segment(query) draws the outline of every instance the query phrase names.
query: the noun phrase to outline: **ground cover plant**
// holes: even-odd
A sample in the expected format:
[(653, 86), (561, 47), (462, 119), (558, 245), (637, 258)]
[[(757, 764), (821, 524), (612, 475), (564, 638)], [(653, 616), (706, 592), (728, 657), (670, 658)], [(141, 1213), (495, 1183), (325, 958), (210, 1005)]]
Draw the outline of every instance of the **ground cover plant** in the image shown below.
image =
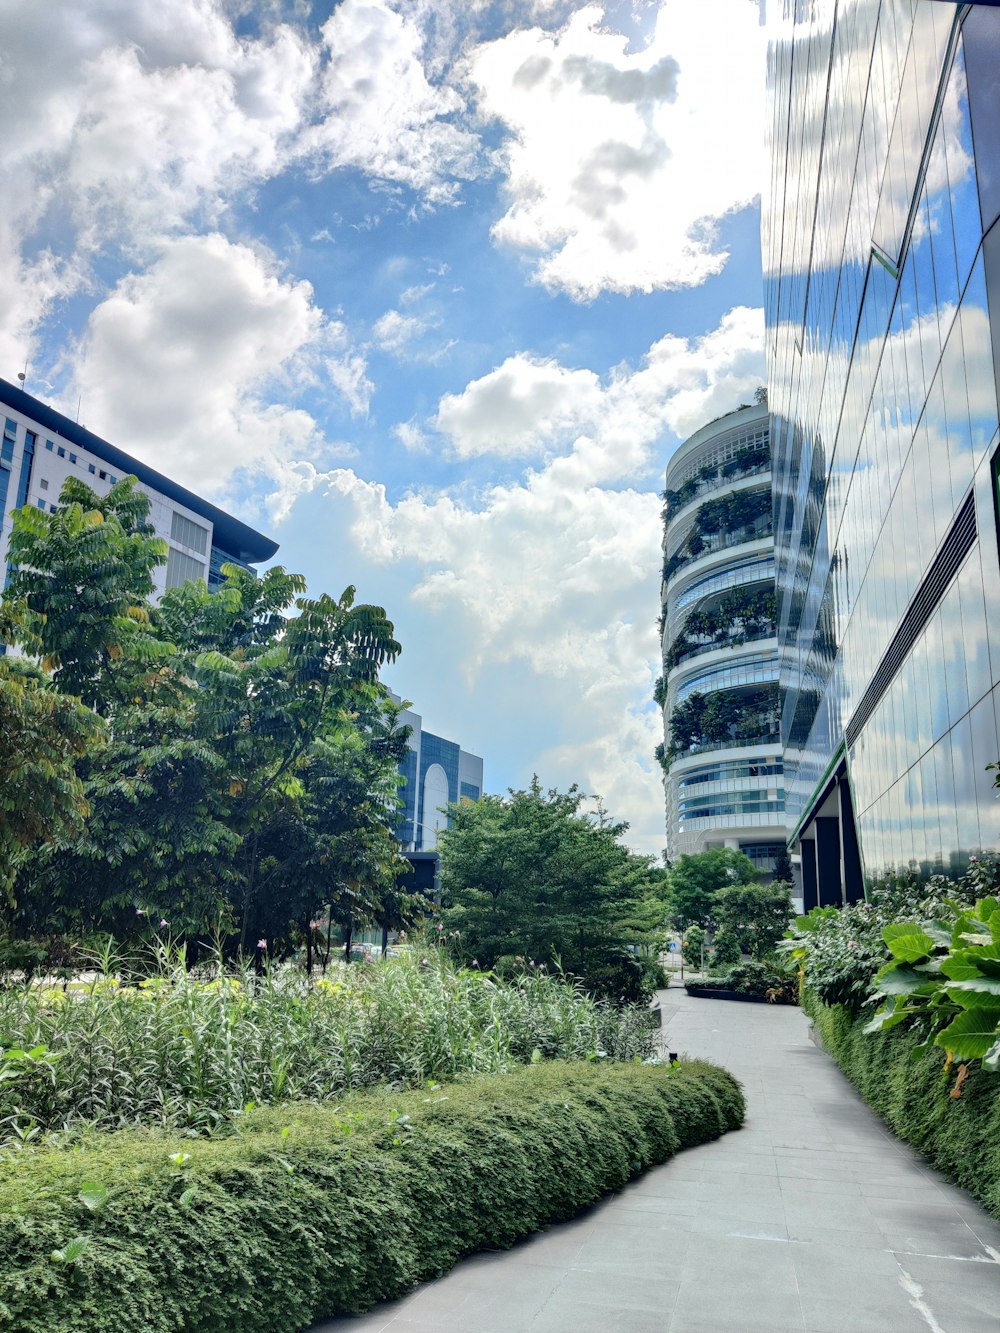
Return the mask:
[(0, 1324), (25, 1332), (152, 1333), (180, 1328), (216, 1333), (299, 1330), (318, 1317), (361, 1311), (446, 1270), (464, 1255), (486, 1247), (505, 1247), (547, 1223), (565, 1219), (680, 1149), (715, 1138), (742, 1123), (744, 1107), (740, 1085), (722, 1069), (695, 1061), (681, 1066), (545, 1062), (505, 1075), (406, 1093), (368, 1092), (330, 1106), (304, 1105), (254, 1111), (226, 1137), (187, 1139), (151, 1132), (96, 1135), (67, 1150), (26, 1148), (15, 1171), (0, 1176), (0, 1242), (5, 1260), (0, 1276)]
[(122, 980), (113, 967), (78, 987), (19, 985), (0, 991), (0, 1069), (0, 1132), (56, 1129), (83, 1122), (109, 1127), (156, 1123), (208, 1132), (252, 1105), (304, 1099), (325, 1100), (378, 1082), (403, 1087), (468, 1073), (502, 1072), (535, 1058), (631, 1060), (651, 1055), (655, 1039), (650, 1014), (645, 1008), (617, 1008), (595, 1002), (575, 986), (531, 968), (511, 979), (453, 966), (440, 949), (335, 970), (315, 981), (292, 969), (218, 971), (214, 976), (190, 974), (179, 955), (164, 949), (150, 976)]
[(1000, 1218), (1000, 1074), (987, 1071), (980, 1062), (952, 1064), (940, 1048), (927, 1048), (919, 1032), (900, 1028), (881, 1033), (870, 1033), (868, 1011), (859, 1015), (842, 1005), (825, 1006), (816, 995), (806, 990), (802, 1002), (826, 1048), (871, 1107), (883, 1117), (891, 1128), (964, 1188), (972, 1192), (995, 1217)]
[(686, 981), (685, 985), (689, 994), (695, 995), (718, 991), (729, 991), (740, 996), (755, 997), (772, 1003), (797, 1004), (797, 987), (795, 981), (772, 964), (758, 961), (745, 961), (719, 971), (706, 978)]

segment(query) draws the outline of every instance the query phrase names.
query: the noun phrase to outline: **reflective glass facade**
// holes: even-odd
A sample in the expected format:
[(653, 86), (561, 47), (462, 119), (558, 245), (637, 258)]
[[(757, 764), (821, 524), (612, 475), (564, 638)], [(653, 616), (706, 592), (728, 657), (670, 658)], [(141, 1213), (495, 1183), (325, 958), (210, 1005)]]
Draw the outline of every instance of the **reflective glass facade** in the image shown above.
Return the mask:
[(996, 71), (1000, 66), (1000, 10), (931, 0), (769, 0), (769, 182), (764, 194), (763, 245), (775, 507), (781, 694), (788, 816), (801, 860), (807, 902), (852, 899), (882, 871), (909, 866), (926, 873), (960, 868), (977, 849), (998, 845), (999, 810), (985, 765), (997, 759), (997, 683), (1000, 678), (1000, 570), (992, 470), (998, 446), (997, 381), (990, 313), (1000, 314), (1000, 125)]
[(784, 796), (777, 704), (778, 659), (775, 635), (775, 577), (768, 411), (766, 405), (741, 408), (700, 429), (675, 454), (666, 473), (663, 580), (661, 594), (663, 673), (657, 694), (664, 711), (664, 743), (661, 754), (665, 775), (668, 853), (671, 857), (716, 846), (759, 849), (756, 861), (765, 872), (773, 863), (775, 845), (784, 835)]

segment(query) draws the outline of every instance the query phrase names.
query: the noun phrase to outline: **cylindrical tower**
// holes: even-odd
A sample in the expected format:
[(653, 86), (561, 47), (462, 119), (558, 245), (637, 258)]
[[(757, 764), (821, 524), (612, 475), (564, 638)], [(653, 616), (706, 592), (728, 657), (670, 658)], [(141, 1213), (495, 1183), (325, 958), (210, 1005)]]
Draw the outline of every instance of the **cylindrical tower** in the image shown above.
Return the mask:
[(779, 722), (772, 489), (767, 406), (743, 407), (701, 428), (674, 454), (666, 473), (661, 611), (663, 674), (657, 690), (664, 716), (664, 741), (661, 757), (665, 775), (668, 854), (672, 857), (723, 845), (745, 851), (761, 872), (769, 872), (785, 842), (784, 797)]

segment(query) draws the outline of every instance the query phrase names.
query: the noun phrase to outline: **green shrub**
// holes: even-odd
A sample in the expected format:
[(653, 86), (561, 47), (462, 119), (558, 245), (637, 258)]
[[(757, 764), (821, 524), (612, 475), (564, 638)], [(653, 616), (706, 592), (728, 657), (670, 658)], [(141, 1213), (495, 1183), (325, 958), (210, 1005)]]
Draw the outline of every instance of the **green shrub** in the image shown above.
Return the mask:
[(79, 991), (23, 985), (0, 993), (0, 1050), (45, 1048), (54, 1061), (51, 1071), (0, 1083), (0, 1141), (4, 1136), (4, 1120), (18, 1114), (51, 1129), (86, 1120), (110, 1128), (147, 1123), (210, 1130), (251, 1103), (326, 1099), (382, 1082), (404, 1087), (467, 1073), (503, 1072), (530, 1060), (536, 1048), (550, 1058), (582, 1059), (599, 1050), (612, 1059), (646, 1058), (654, 1050), (655, 1038), (650, 1012), (597, 1003), (567, 982), (534, 970), (506, 983), (484, 972), (454, 968), (439, 950), (338, 970), (314, 982), (300, 973), (276, 971), (259, 978), (251, 971), (205, 981), (176, 966), (131, 987), (104, 976)]
[(747, 961), (734, 965), (727, 970), (703, 980), (685, 982), (688, 992), (692, 994), (720, 989), (733, 991), (737, 994), (760, 997), (772, 1003), (797, 1004), (797, 986), (793, 979), (769, 964), (753, 961)]
[(681, 1148), (710, 1140), (742, 1123), (744, 1105), (739, 1083), (718, 1067), (695, 1062), (678, 1066), (538, 1063), (508, 1075), (396, 1095), (384, 1090), (355, 1096), (337, 1107), (300, 1104), (253, 1112), (229, 1138), (172, 1138), (160, 1133), (89, 1134), (72, 1149), (25, 1149), (0, 1183), (1, 1248), (0, 1325), (25, 1333), (159, 1333), (180, 1328), (201, 1333), (278, 1333), (306, 1328), (313, 1319), (364, 1310), (450, 1268), (459, 1258), (484, 1247), (507, 1247), (539, 1227), (571, 1217), (648, 1166), (662, 1162)]
[(884, 1118), (891, 1128), (964, 1188), (974, 1194), (994, 1216), (1000, 1218), (1000, 1074), (988, 1072), (978, 1065), (969, 1067), (956, 1098), (957, 1068), (948, 1064), (940, 1048), (918, 1052), (919, 1034), (901, 1028), (878, 1034), (865, 1034), (866, 1016), (858, 1017), (842, 1006), (826, 1006), (807, 990), (803, 997), (803, 1006), (812, 1018), (823, 1043), (868, 1104)]
[(732, 931), (720, 930), (715, 936), (712, 948), (711, 967), (713, 972), (727, 968), (742, 961), (742, 951), (736, 935)]

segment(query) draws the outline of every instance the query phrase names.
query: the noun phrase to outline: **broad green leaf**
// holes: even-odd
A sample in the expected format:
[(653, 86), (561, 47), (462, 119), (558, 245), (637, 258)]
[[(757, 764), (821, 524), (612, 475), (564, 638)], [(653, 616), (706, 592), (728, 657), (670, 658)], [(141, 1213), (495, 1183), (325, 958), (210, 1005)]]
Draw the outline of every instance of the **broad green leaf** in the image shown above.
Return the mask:
[(103, 1184), (92, 1180), (83, 1180), (78, 1196), (79, 1200), (91, 1211), (100, 1211), (108, 1201), (109, 1192)]
[(878, 1011), (874, 1017), (865, 1026), (862, 1031), (867, 1034), (873, 1034), (891, 1029), (904, 1021), (907, 1016), (905, 1012), (901, 1013), (893, 1012), (887, 1009)]
[(951, 922), (936, 920), (926, 921), (922, 924), (922, 930), (934, 940), (936, 944), (949, 948), (952, 946), (953, 926)]
[(951, 954), (941, 961), (941, 971), (945, 976), (955, 981), (975, 979), (983, 975), (982, 971), (971, 961), (970, 951), (959, 951)]
[(932, 989), (934, 984), (927, 975), (901, 963), (889, 963), (876, 976), (875, 993), (881, 995), (903, 996), (914, 994), (924, 988)]
[(993, 1008), (980, 1007), (963, 1011), (945, 1028), (936, 1034), (935, 1044), (953, 1052), (956, 1060), (978, 1059), (984, 1057), (997, 1041), (1000, 1022), (1000, 1005)]
[(969, 961), (974, 963), (981, 973), (992, 976), (1000, 977), (1000, 944), (995, 943), (982, 947), (974, 948), (966, 951), (966, 956)]
[(1000, 1004), (1000, 979), (983, 977), (978, 979), (971, 979), (952, 982), (945, 988), (948, 995), (965, 1009), (988, 1007), (997, 1008)]
[(883, 928), (883, 936), (893, 956), (903, 962), (916, 962), (928, 957), (933, 951), (936, 941), (913, 922), (900, 922), (891, 924)]
[(1000, 1071), (1000, 1039), (994, 1043), (994, 1044), (983, 1057), (983, 1064), (984, 1068), (991, 1072), (996, 1072)]

